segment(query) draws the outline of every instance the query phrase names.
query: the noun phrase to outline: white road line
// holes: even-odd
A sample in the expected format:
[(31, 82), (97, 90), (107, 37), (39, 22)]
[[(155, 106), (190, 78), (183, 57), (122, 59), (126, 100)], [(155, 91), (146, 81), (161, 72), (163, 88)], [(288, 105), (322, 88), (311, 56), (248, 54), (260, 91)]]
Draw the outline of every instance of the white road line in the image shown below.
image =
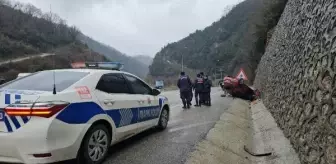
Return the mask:
[(178, 105), (174, 105), (170, 107), (172, 108), (181, 107), (183, 105), (179, 104)]
[(184, 121), (181, 119), (177, 120), (172, 120), (168, 122), (169, 125), (178, 123)]
[(169, 129), (170, 134), (172, 132), (173, 132), (185, 129), (187, 129), (195, 127), (209, 124), (217, 122), (215, 121), (208, 121), (210, 122), (206, 122), (200, 123), (192, 124), (185, 126), (175, 128)]
[(210, 95), (213, 95), (223, 92), (221, 91), (216, 91), (218, 92), (214, 92)]

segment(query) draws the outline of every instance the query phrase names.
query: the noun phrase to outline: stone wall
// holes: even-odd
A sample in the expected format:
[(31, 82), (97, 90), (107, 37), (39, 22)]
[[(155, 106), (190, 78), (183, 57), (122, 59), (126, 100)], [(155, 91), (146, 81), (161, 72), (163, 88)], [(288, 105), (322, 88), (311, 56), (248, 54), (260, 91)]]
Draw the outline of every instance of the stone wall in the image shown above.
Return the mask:
[(285, 10), (280, 19), (265, 53), (258, 67), (255, 82), (255, 86), (263, 91), (263, 99), (265, 104), (276, 119), (278, 124), (283, 130), (285, 134), (289, 139), (298, 153), (303, 164), (336, 164), (336, 40), (336, 1), (332, 0), (289, 0)]

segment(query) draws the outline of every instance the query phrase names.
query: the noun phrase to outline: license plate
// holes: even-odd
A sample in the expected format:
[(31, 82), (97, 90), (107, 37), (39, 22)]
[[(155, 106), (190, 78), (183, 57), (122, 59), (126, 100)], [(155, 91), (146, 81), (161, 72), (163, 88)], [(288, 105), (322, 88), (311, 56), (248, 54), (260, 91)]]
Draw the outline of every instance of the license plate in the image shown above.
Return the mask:
[(3, 121), (4, 121), (4, 117), (5, 117), (4, 111), (0, 111), (0, 122)]

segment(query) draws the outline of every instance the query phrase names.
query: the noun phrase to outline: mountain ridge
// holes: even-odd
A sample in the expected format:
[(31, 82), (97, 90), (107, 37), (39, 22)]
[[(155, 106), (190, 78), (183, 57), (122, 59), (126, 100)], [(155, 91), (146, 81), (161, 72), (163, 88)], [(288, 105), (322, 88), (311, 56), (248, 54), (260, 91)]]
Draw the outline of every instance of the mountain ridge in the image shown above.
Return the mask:
[(197, 30), (179, 41), (170, 43), (163, 47), (154, 57), (153, 63), (150, 67), (150, 75), (154, 77), (166, 75), (176, 75), (181, 70), (168, 63), (173, 62), (181, 64), (183, 59), (183, 64), (190, 69), (203, 71), (210, 75), (220, 68), (224, 70), (223, 74), (236, 74), (242, 67), (249, 76), (250, 81), (253, 81), (255, 74), (255, 70), (265, 50), (265, 44), (267, 39), (267, 35), (270, 29), (274, 27), (280, 17), (286, 3), (286, 1), (281, 0), (277, 0), (270, 2), (266, 0), (245, 0), (235, 6), (224, 16), (207, 27), (202, 30)]
[(108, 45), (95, 40), (90, 37), (86, 36), (82, 33), (77, 36), (78, 40), (87, 45), (90, 49), (103, 55), (108, 59), (112, 61), (120, 62), (124, 64), (124, 71), (126, 71), (134, 74), (142, 78), (146, 77), (146, 76), (148, 72), (148, 66), (137, 60), (131, 56), (129, 56)]
[(132, 57), (135, 58), (135, 59), (149, 67), (152, 63), (153, 62), (153, 58), (149, 56), (145, 55), (137, 55)]
[[(141, 77), (145, 77), (148, 71), (148, 66), (124, 54), (112, 47), (94, 40), (93, 39), (89, 39), (90, 43), (87, 43), (81, 39), (89, 38), (83, 34), (79, 29), (73, 26), (68, 26), (65, 21), (56, 14), (48, 12), (49, 13), (44, 13), (33, 5), (20, 3), (7, 0), (0, 0), (0, 61), (5, 61), (13, 59), (21, 58), (44, 53), (55, 53), (57, 57), (52, 60), (62, 60), (54, 62), (59, 64), (56, 68), (71, 68), (70, 62), (87, 60), (90, 61), (108, 61), (112, 60), (121, 62), (125, 64), (125, 71), (127, 71)], [(51, 69), (55, 67), (46, 65), (50, 57), (46, 57), (46, 63), (42, 60), (39, 59), (40, 63), (35, 63), (34, 66), (30, 66), (24, 63), (31, 63), (33, 59), (18, 63), (25, 65), (25, 67), (12, 67), (13, 73), (7, 79), (13, 79), (15, 73), (18, 73), (22, 71), (28, 71), (32, 72), (43, 69)], [(4, 71), (10, 69), (10, 63), (2, 65), (0, 76), (6, 76)]]

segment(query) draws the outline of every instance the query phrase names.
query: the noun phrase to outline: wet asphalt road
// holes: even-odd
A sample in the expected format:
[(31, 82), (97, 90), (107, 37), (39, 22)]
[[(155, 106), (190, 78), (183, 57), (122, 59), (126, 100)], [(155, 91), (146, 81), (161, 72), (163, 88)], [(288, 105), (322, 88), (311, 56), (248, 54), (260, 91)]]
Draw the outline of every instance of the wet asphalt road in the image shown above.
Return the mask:
[[(148, 130), (129, 139), (112, 146), (107, 158), (103, 164), (183, 164), (186, 160), (190, 152), (193, 151), (197, 143), (201, 141), (219, 118), (222, 113), (227, 109), (233, 98), (228, 98), (220, 97), (222, 92), (220, 88), (213, 88), (211, 97), (212, 99), (212, 106), (210, 107), (202, 106), (204, 107), (193, 107), (190, 109), (182, 110), (181, 100), (180, 100), (178, 91), (173, 91), (163, 92), (163, 95), (167, 96), (171, 105), (170, 120), (167, 129), (159, 132), (154, 129)], [(76, 162), (72, 160), (69, 161), (56, 163), (59, 164), (72, 164)]]
[(167, 96), (171, 105), (171, 112), (169, 124), (166, 130), (159, 132), (155, 130), (149, 130), (122, 142), (112, 147), (108, 157), (104, 163), (105, 164), (181, 164), (185, 162), (190, 152), (193, 151), (197, 143), (201, 141), (219, 118), (222, 113), (227, 109), (232, 99), (220, 97), (221, 92), (220, 88), (212, 88), (212, 107), (193, 107), (188, 110), (182, 110), (182, 108), (178, 92), (174, 91), (164, 92), (163, 94)]

